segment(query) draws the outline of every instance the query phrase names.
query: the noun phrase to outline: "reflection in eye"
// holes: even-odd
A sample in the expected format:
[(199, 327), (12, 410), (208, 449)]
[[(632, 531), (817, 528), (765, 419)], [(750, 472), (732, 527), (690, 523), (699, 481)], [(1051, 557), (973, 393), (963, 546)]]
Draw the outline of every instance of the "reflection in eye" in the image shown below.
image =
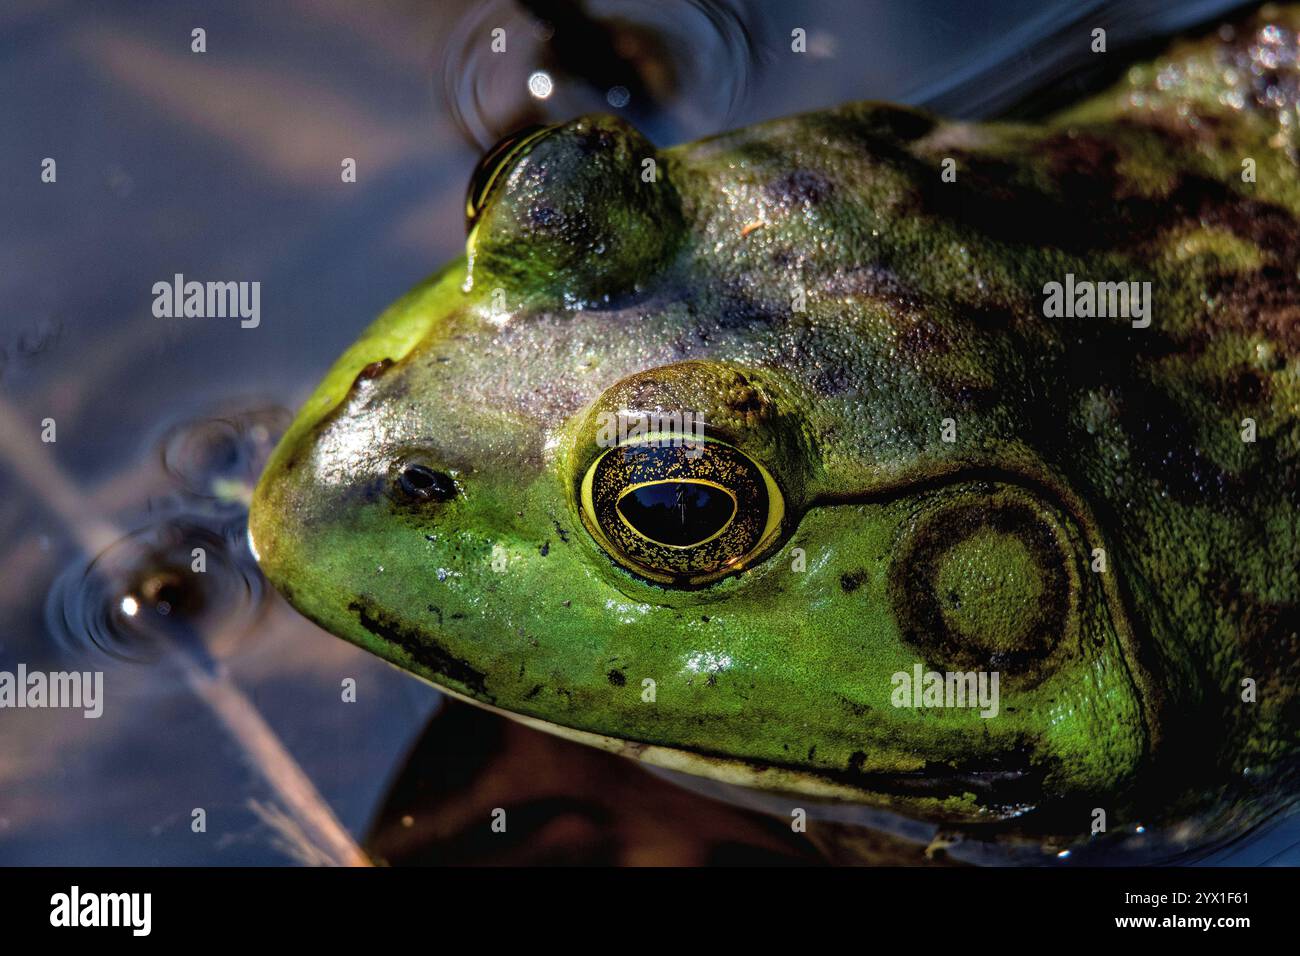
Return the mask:
[(467, 192), (466, 203), (466, 224), (467, 232), (474, 226), (482, 212), (491, 191), (502, 173), (530, 148), (537, 139), (550, 130), (550, 126), (530, 125), (515, 131), (504, 137), (486, 151), (473, 170)]
[(659, 445), (651, 435), (641, 440), (613, 448), (599, 457), (587, 471), (581, 487), (582, 517), (593, 537), (618, 562), (650, 580), (680, 586), (697, 586), (742, 569), (762, 554), (779, 534), (784, 511), (782, 494), (767, 470), (735, 447), (717, 440), (707, 439), (693, 449), (671, 444)]
[(696, 481), (667, 481), (643, 485), (627, 490), (617, 502), (618, 512), (632, 528), (654, 542), (677, 547), (685, 547), (705, 542), (723, 531), (736, 513), (737, 503), (733, 494), (718, 486)]

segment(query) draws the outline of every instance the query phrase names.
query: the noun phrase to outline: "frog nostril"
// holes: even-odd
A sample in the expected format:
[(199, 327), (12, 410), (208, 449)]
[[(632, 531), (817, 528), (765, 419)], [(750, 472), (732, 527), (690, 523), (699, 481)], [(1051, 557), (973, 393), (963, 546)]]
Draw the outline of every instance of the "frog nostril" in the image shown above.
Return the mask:
[(455, 496), (457, 487), (453, 477), (422, 464), (408, 464), (398, 473), (395, 484), (400, 495), (407, 500), (421, 502), (440, 502), (449, 500)]

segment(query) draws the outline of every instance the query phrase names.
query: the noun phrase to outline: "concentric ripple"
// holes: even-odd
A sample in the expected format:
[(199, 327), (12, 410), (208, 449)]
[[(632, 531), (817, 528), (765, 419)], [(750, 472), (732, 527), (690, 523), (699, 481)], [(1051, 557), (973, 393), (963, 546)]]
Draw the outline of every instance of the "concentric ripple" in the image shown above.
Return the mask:
[(288, 426), (292, 416), (286, 409), (273, 406), (242, 411), (219, 417), (206, 418), (174, 426), (164, 437), (160, 451), (164, 468), (183, 491), (197, 498), (245, 504), (277, 439)]
[(441, 56), (442, 96), (466, 140), (483, 150), (519, 126), (566, 121), (584, 113), (612, 111), (624, 116), (661, 144), (690, 140), (725, 127), (744, 101), (757, 56), (748, 29), (731, 7), (716, 0), (606, 0), (579, 5), (529, 0), (518, 5), (508, 0), (491, 0), (473, 6), (448, 37)]
[(47, 629), (68, 654), (101, 662), (156, 663), (173, 653), (184, 652), (201, 661), (224, 657), (248, 634), (264, 609), (265, 585), (246, 550), (241, 550), (236, 527), (223, 532), (183, 519), (173, 519), (127, 534), (89, 562), (70, 566), (55, 582), (46, 600)]

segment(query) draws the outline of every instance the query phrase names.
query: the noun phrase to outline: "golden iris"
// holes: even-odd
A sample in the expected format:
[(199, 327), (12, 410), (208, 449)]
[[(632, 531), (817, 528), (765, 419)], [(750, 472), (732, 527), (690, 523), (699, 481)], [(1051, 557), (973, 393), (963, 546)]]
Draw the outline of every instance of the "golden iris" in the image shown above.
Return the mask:
[(769, 472), (734, 446), (709, 438), (690, 445), (652, 434), (608, 450), (590, 466), (581, 485), (582, 519), (597, 542), (625, 567), (653, 581), (680, 586), (698, 586), (744, 568), (763, 553), (779, 534), (784, 510), (782, 494)]

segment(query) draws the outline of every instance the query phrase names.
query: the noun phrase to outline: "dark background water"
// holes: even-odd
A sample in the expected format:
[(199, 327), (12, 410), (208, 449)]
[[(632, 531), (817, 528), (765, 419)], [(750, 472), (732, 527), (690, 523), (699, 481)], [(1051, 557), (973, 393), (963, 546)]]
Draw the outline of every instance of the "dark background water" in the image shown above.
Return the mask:
[[(103, 670), (107, 691), (103, 718), (56, 710), (0, 710), (0, 863), (276, 863), (338, 858), (366, 834), (408, 752), (442, 702), (436, 691), (307, 624), (262, 585), (243, 543), (243, 502), (274, 436), (330, 362), (386, 304), (462, 249), (465, 180), (483, 147), (519, 123), (601, 109), (623, 113), (661, 144), (850, 99), (896, 99), (973, 117), (1010, 107), (1049, 78), (1063, 96), (1097, 81), (1080, 24), (1108, 26), (1113, 49), (1204, 19), (1227, 2), (1116, 5), (1064, 2), (688, 2), (684, 0), (560, 3), (285, 0), (211, 3), (9, 0), (0, 11), (0, 670)], [(566, 859), (562, 847), (577, 844), (606, 859), (612, 826), (638, 835), (618, 860), (700, 861), (688, 828), (667, 839), (655, 819), (676, 799), (623, 775), (640, 772), (450, 708), (427, 735), (418, 760), (436, 795), (402, 780), (375, 843), (382, 855), (469, 861), (483, 858), (447, 814), (416, 821), (393, 809), (416, 797), (443, 802), (471, 777), (489, 807), (511, 772), (553, 777), (534, 806), (547, 825), (535, 845), (562, 849), (514, 859)], [(193, 279), (261, 282), (261, 326), (244, 330), (236, 319), (154, 318), (152, 286), (179, 273)], [(695, 807), (698, 825), (782, 859), (801, 855), (760, 823)], [(556, 793), (599, 781), (604, 795), (558, 823), (544, 813)], [(1296, 837), (1283, 835), (1231, 859), (1283, 862)], [(209, 553), (201, 585), (184, 573), (196, 542)], [(527, 77), (543, 70), (554, 90), (544, 101), (528, 93)], [(513, 754), (502, 777), (482, 769), (491, 754)], [(507, 53), (489, 53), (490, 30), (507, 29)], [(807, 54), (790, 54), (792, 28), (807, 30)], [(57, 182), (40, 182), (43, 158), (57, 160)], [(357, 183), (341, 182), (342, 159), (356, 159)], [(206, 30), (206, 53), (190, 52), (193, 28)], [(56, 421), (56, 442), (40, 441), (43, 419)], [(207, 811), (206, 832), (191, 831), (193, 809)], [(356, 681), (357, 702), (342, 701), (341, 683)], [(425, 841), (412, 850), (391, 827)]]

